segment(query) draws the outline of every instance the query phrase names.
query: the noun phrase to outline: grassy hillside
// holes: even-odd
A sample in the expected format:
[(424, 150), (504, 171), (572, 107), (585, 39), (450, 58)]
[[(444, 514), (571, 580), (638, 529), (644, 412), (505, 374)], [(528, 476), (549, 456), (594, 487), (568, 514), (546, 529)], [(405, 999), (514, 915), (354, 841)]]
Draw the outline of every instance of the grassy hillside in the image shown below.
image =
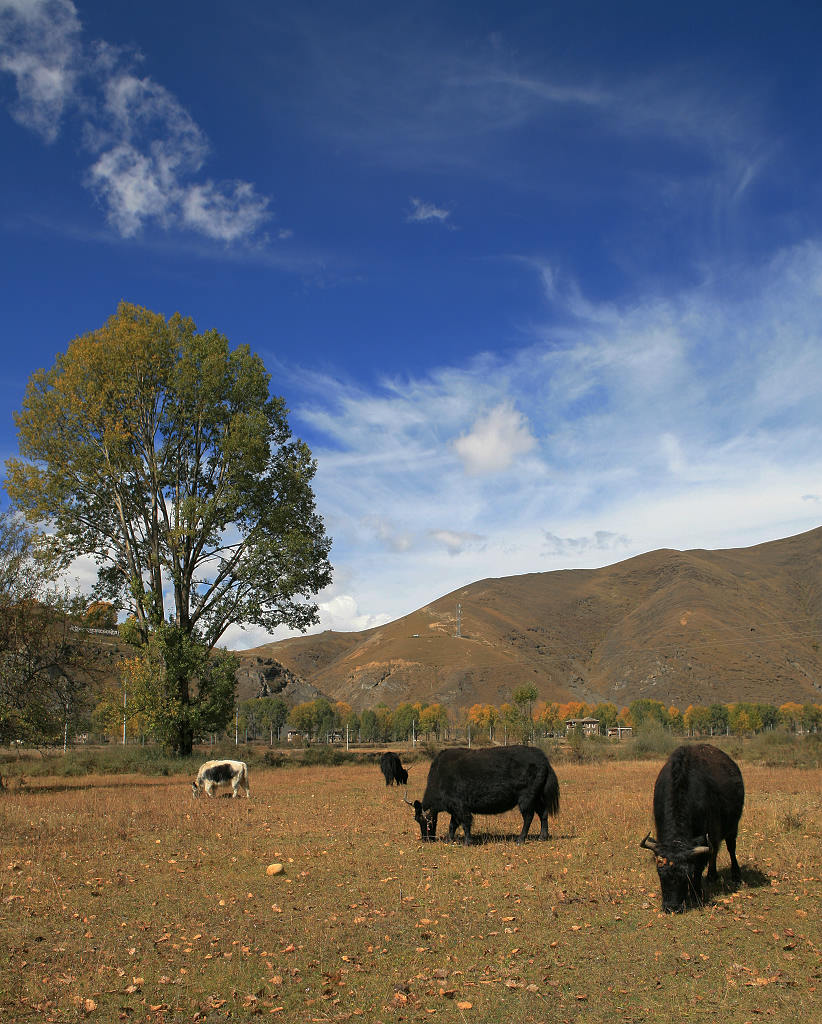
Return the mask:
[[(749, 548), (718, 551), (654, 551), (599, 570), (572, 570), (484, 580), (459, 589), (392, 623), (360, 633), (325, 633), (283, 641), (243, 654), (246, 666), (268, 656), (331, 698), (349, 701), (355, 708), (420, 700), (466, 706), (478, 702), (503, 703), (519, 685), (533, 682), (543, 700), (612, 700), (620, 706), (643, 696), (679, 706), (748, 700), (780, 704), (787, 700), (818, 703), (822, 698), (822, 528), (802, 535)], [(461, 605), (461, 636), (457, 636), (457, 604)]]

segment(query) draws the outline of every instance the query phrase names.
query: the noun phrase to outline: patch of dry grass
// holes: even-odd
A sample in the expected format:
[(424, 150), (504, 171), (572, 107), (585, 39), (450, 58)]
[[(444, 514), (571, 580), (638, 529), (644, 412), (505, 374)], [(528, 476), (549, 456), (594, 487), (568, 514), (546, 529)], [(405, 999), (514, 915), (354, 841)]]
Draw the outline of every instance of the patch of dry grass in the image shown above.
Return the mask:
[[(248, 1021), (254, 1018), (306, 1021), (605, 1022), (809, 1020), (822, 1016), (822, 796), (818, 771), (742, 766), (748, 792), (738, 849), (745, 884), (733, 892), (725, 848), (719, 856), (720, 880), (704, 908), (673, 917), (659, 914), (659, 888), (652, 858), (637, 847), (651, 823), (651, 791), (660, 763), (625, 762), (613, 765), (558, 765), (562, 804), (550, 842), (514, 846), (519, 814), (477, 819), (474, 831), (486, 841), (476, 847), (420, 843), (411, 810), (373, 767), (271, 769), (252, 773), (252, 800), (191, 800), (189, 781), (118, 776), (33, 780), (28, 787), (3, 794), (0, 912), (5, 939), (0, 970), (0, 1020)], [(276, 860), (286, 867), (282, 875), (266, 876), (266, 866)], [(413, 788), (421, 790), (426, 767), (421, 764)]]

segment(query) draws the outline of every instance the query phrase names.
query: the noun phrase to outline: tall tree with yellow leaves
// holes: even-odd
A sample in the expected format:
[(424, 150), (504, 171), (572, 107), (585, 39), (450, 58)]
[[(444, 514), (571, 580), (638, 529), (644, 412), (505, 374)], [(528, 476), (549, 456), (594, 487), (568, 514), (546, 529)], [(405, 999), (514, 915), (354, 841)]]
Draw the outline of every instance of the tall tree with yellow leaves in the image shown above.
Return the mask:
[[(232, 623), (304, 629), (318, 616), (313, 596), (331, 580), (330, 546), (311, 486), (316, 467), (307, 445), (291, 436), (284, 399), (270, 395), (270, 378), (260, 359), (244, 345), (231, 350), (228, 339), (213, 329), (199, 334), (193, 321), (176, 313), (169, 318), (124, 302), (102, 328), (75, 339), (50, 369), (37, 371), (31, 378), (17, 418), (20, 457), (7, 460), (7, 488), (14, 504), (34, 523), (48, 522), (56, 545), (66, 558), (90, 554), (99, 566), (95, 597), (111, 600), (131, 613), (132, 633), (146, 651), (151, 637), (165, 624), (159, 642), (178, 648), (196, 642), (211, 650)], [(198, 683), (183, 669), (192, 659), (163, 658), (163, 689), (180, 709), (176, 723), (163, 738), (178, 753), (190, 752), (197, 723)]]

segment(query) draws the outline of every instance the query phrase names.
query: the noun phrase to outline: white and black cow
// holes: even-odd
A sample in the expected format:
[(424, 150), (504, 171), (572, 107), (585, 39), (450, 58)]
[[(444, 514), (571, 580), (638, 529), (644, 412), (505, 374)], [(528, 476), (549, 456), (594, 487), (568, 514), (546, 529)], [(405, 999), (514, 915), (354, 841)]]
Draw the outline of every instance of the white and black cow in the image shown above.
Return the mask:
[(213, 797), (215, 787), (225, 783), (231, 783), (234, 798), (239, 797), (239, 790), (241, 786), (245, 786), (246, 798), (250, 797), (247, 766), (245, 762), (223, 759), (206, 761), (200, 768), (192, 785), (194, 797), (198, 797), (203, 791), (209, 797)]

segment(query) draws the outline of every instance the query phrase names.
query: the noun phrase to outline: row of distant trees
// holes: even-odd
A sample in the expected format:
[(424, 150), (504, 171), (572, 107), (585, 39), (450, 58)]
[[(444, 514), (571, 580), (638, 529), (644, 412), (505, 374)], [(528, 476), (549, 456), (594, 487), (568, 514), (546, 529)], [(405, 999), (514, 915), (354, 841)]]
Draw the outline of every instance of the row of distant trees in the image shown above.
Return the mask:
[(525, 714), (522, 700), (496, 706), (489, 704), (476, 704), (469, 709), (468, 718), (473, 726), (486, 732), (493, 741), (502, 729), (521, 738), (530, 735), (545, 737), (565, 734), (567, 721), (592, 717), (599, 721), (600, 733), (605, 734), (610, 727), (627, 726), (640, 733), (644, 728), (659, 727), (679, 736), (748, 735), (782, 727), (791, 732), (814, 732), (822, 730), (822, 704), (787, 702), (780, 705), (758, 702), (714, 703), (710, 705), (690, 705), (683, 710), (652, 699), (640, 699), (620, 708), (610, 702), (591, 704), (573, 701), (567, 703), (534, 701), (531, 714)]
[(290, 708), (282, 697), (254, 699), (240, 703), (236, 723), (243, 739), (280, 739), (285, 728), (312, 742), (331, 742), (336, 738), (347, 738), (352, 742), (377, 743), (406, 742), (416, 738), (427, 740), (472, 739), (478, 742), (518, 742), (565, 735), (567, 721), (586, 718), (598, 719), (603, 736), (611, 726), (630, 726), (636, 733), (660, 728), (678, 736), (748, 735), (778, 728), (797, 733), (822, 731), (822, 705), (787, 702), (779, 706), (765, 703), (738, 702), (729, 704), (689, 705), (684, 711), (655, 700), (639, 699), (620, 709), (610, 701), (595, 704), (573, 701), (564, 703), (540, 701), (534, 688), (526, 687), (514, 691), (514, 699), (499, 706), (478, 703), (466, 710), (447, 707), (439, 703), (404, 703), (393, 709), (384, 704), (356, 713), (347, 702), (331, 702), (322, 697)]
[(458, 719), (441, 703), (403, 703), (393, 710), (384, 704), (357, 713), (346, 701), (331, 702), (324, 697), (290, 707), (282, 697), (248, 699), (238, 705), (236, 727), (244, 739), (282, 739), (284, 730), (289, 729), (308, 742), (331, 742), (335, 739), (346, 739), (358, 743), (373, 743), (410, 740), (414, 738), (443, 740), (452, 738), (458, 727)]

